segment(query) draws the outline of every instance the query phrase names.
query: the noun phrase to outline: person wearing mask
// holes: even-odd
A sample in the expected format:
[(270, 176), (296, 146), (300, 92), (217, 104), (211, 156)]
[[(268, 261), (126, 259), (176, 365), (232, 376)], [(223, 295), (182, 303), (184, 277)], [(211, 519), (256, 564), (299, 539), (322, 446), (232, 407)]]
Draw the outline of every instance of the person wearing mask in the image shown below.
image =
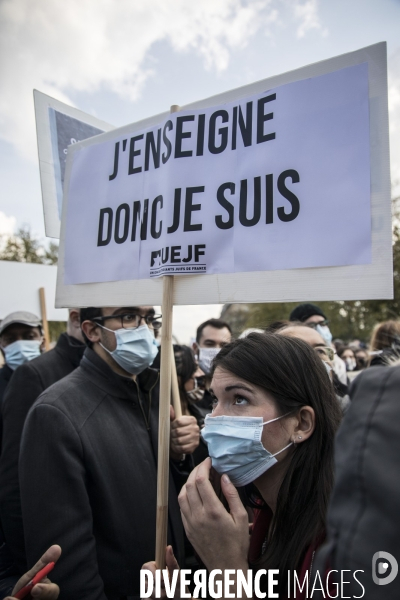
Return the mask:
[[(25, 362), (19, 366), (10, 382), (5, 395), (2, 409), (3, 431), (3, 440), (0, 458), (0, 520), (6, 543), (0, 549), (0, 575), (5, 572), (18, 578), (26, 569), (23, 526), (20, 501), (19, 472), (18, 465), (22, 432), (26, 417), (31, 407), (42, 392), (78, 367), (85, 348), (80, 326), (78, 309), (70, 309), (66, 332), (61, 335), (53, 349)], [(35, 327), (38, 333), (40, 327)]]
[[(194, 469), (178, 497), (186, 533), (207, 570), (242, 570), (245, 575), (250, 567), (254, 574), (260, 569), (279, 569), (277, 591), (281, 600), (294, 597), (287, 587), (288, 571), (295, 571), (301, 583), (312, 566), (315, 553), (326, 537), (326, 513), (334, 477), (333, 467), (334, 437), (342, 417), (324, 366), (314, 350), (302, 340), (280, 334), (254, 334), (226, 345), (214, 359), (211, 388), (214, 398), (213, 414), (207, 416), (202, 434), (208, 445), (210, 457)], [(250, 540), (248, 516), (243, 501), (256, 509)], [(169, 547), (166, 553), (167, 566), (172, 570), (179, 568)], [(305, 585), (302, 592), (297, 591), (296, 598), (302, 600), (306, 597)], [(261, 578), (261, 592), (267, 592), (267, 583)], [(142, 567), (154, 571), (154, 561)], [(220, 501), (224, 496), (227, 504)]]
[[(2, 453), (3, 439), (3, 406), (4, 396), (17, 369), (40, 355), (43, 342), (43, 337), (40, 318), (28, 311), (17, 311), (5, 316), (0, 325), (0, 348), (6, 364), (0, 369), (0, 458)], [(7, 547), (2, 529), (0, 519), (0, 579), (10, 577), (13, 582), (15, 571), (13, 564), (13, 559)], [(0, 477), (0, 491), (3, 489), (3, 484)]]
[[(160, 318), (150, 306), (86, 308), (80, 310), (81, 326), (87, 346), (80, 365), (75, 371), (42, 393), (27, 417), (21, 442), (20, 473), (21, 498), (27, 558), (29, 563), (54, 540), (63, 548), (63, 559), (53, 572), (52, 580), (59, 585), (64, 598), (92, 600), (124, 600), (140, 596), (140, 565), (154, 555), (157, 487), (158, 406), (158, 371), (150, 367), (159, 351), (152, 331), (160, 325)], [(192, 453), (199, 444), (199, 428), (193, 416), (185, 415), (171, 422), (168, 538), (178, 555), (183, 556), (183, 533), (173, 473), (180, 475)]]
[[(2, 321), (0, 325), (0, 349), (3, 355), (5, 364), (0, 370), (0, 415), (4, 396), (7, 387), (16, 368), (28, 361), (40, 355), (43, 341), (43, 336), (40, 319), (32, 313), (24, 311), (17, 311), (6, 316)], [(0, 418), (0, 452), (1, 450), (1, 416)]]
[(319, 333), (313, 328), (304, 325), (300, 322), (289, 322), (288, 324), (276, 332), (289, 337), (301, 339), (310, 345), (319, 356), (323, 362), (328, 372), (334, 388), (338, 401), (343, 412), (347, 410), (349, 404), (348, 387), (343, 385), (339, 380), (333, 369), (334, 351), (330, 345), (327, 346), (325, 341)]
[[(190, 347), (182, 345), (173, 345), (180, 397), (183, 414), (194, 416), (200, 429), (204, 426), (204, 420), (207, 414), (211, 412), (211, 408), (205, 408), (201, 403), (204, 397), (205, 390), (204, 387), (204, 374), (196, 362), (192, 349)], [(199, 445), (192, 454), (195, 466), (203, 461), (208, 455), (206, 444), (201, 438)]]
[(354, 351), (348, 346), (343, 346), (339, 348), (337, 352), (339, 357), (345, 362), (347, 372), (351, 372), (355, 370), (356, 368), (356, 361)]
[[(206, 408), (201, 405), (204, 395), (204, 381), (205, 377), (203, 372), (199, 367), (195, 359), (193, 351), (190, 347), (183, 345), (178, 345), (174, 344), (173, 347), (178, 380), (179, 392), (182, 410), (182, 414), (194, 416), (200, 429), (204, 427), (205, 416), (211, 412), (211, 408)], [(198, 561), (192, 546), (185, 535), (185, 566), (193, 571), (200, 568)], [(192, 459), (192, 469), (208, 457), (207, 445), (201, 436), (200, 442), (198, 446), (191, 455)], [(186, 482), (187, 476), (177, 486), (178, 492)]]
[(232, 338), (232, 332), (228, 323), (221, 319), (212, 318), (199, 325), (196, 334), (196, 341), (193, 345), (193, 349), (197, 359), (199, 366), (205, 375), (205, 393), (201, 404), (206, 408), (210, 408), (212, 404), (212, 398), (208, 391), (211, 379), (210, 375), (211, 371), (211, 365), (212, 361), (224, 345), (231, 342)]
[(351, 381), (357, 376), (357, 369), (356, 371), (357, 365), (354, 350), (348, 346), (344, 345), (339, 348), (337, 352), (338, 356), (343, 360), (346, 366), (346, 369), (348, 380)]
[[(326, 346), (334, 347), (332, 343), (333, 336), (329, 328), (329, 321), (321, 309), (316, 305), (309, 303), (305, 303), (297, 306), (291, 313), (289, 319), (291, 321), (298, 321), (308, 326), (314, 328), (321, 335), (325, 342)], [(345, 386), (347, 386), (347, 379), (345, 363), (335, 353), (333, 361), (333, 369), (341, 383)]]

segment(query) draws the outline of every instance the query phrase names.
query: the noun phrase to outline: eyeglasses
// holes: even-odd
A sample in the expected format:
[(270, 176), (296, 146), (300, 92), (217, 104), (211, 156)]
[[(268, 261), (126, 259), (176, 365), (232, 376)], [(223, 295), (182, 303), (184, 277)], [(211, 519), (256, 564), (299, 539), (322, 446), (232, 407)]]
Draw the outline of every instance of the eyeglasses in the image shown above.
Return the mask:
[(330, 361), (334, 361), (335, 352), (332, 347), (325, 346), (327, 347), (321, 346), (316, 346), (318, 347), (314, 347), (314, 349), (321, 358), (325, 357), (325, 360), (327, 357)]
[(325, 319), (325, 320), (318, 322), (311, 322), (305, 323), (303, 324), (314, 329), (318, 326), (328, 326), (329, 324), (329, 320)]
[(121, 325), (121, 328), (128, 329), (135, 329), (139, 327), (143, 319), (147, 325), (155, 330), (159, 330), (162, 325), (161, 319), (162, 315), (153, 314), (145, 315), (141, 315), (137, 313), (128, 313), (124, 314), (111, 315), (98, 317), (93, 318), (92, 321), (99, 322), (104, 322), (111, 319), (115, 319), (119, 321)]

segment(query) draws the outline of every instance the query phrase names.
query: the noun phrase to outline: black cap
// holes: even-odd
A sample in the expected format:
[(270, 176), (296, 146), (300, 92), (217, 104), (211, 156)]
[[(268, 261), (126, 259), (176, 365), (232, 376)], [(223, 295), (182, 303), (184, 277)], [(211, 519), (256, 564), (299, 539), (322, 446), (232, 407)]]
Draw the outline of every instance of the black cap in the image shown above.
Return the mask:
[(305, 303), (297, 306), (291, 313), (289, 319), (291, 321), (298, 321), (302, 322), (306, 321), (310, 317), (316, 315), (323, 317), (325, 319), (327, 319), (326, 315), (322, 311), (319, 307), (313, 304), (309, 303)]

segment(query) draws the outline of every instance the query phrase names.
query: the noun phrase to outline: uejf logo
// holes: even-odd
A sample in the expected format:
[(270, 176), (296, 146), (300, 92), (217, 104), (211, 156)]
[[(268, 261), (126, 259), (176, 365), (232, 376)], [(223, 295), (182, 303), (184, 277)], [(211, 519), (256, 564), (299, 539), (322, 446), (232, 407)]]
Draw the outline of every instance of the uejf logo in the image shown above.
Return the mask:
[(396, 577), (398, 573), (398, 562), (392, 554), (384, 551), (380, 551), (375, 553), (372, 559), (372, 577), (375, 584), (380, 585), (386, 585), (392, 582)]

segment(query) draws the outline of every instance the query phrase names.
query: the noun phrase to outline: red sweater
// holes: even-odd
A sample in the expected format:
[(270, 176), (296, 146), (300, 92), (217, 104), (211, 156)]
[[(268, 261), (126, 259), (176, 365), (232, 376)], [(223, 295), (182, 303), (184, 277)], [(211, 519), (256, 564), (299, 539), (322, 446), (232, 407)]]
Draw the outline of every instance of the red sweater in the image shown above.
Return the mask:
[[(254, 521), (250, 541), (250, 545), (248, 557), (250, 564), (254, 564), (258, 560), (262, 553), (263, 548), (272, 518), (272, 512), (268, 509), (254, 510)], [(297, 575), (301, 585), (304, 580), (308, 570), (310, 578), (313, 561), (315, 553), (321, 544), (317, 543), (310, 545), (303, 560), (300, 570), (297, 570)], [(305, 585), (301, 593), (296, 588), (296, 600), (304, 600), (307, 598), (306, 593), (306, 587)], [(293, 575), (291, 572), (291, 583), (290, 596), (280, 597), (280, 600), (285, 600), (294, 598), (293, 593)], [(281, 574), (286, 577), (288, 574)], [(311, 582), (309, 590), (312, 586)]]

